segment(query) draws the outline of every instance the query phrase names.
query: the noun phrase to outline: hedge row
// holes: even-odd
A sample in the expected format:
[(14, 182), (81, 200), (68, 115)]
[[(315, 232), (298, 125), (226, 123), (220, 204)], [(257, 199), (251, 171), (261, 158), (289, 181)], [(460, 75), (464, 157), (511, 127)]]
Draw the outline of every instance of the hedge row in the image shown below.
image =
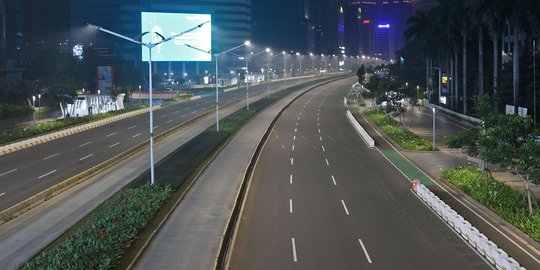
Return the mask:
[(94, 121), (117, 115), (142, 108), (146, 105), (141, 105), (136, 107), (121, 110), (113, 111), (107, 113), (92, 115), (81, 117), (76, 117), (60, 119), (50, 121), (40, 122), (34, 125), (28, 127), (8, 129), (0, 134), (0, 145), (24, 139), (69, 127)]
[(0, 103), (0, 119), (17, 118), (21, 118), (26, 116), (30, 114), (35, 111), (29, 106), (24, 106), (9, 104), (4, 104)]
[(490, 177), (488, 181), (488, 191), (486, 194), (486, 189), (485, 178), (482, 173), (476, 168), (470, 166), (466, 166), (443, 171), (442, 175), (447, 180), (480, 203), (491, 209), (501, 217), (540, 243), (540, 211), (536, 208), (531, 215), (528, 213), (527, 202), (522, 194), (501, 182), (497, 181)]
[(24, 265), (24, 269), (110, 269), (134, 239), (139, 231), (144, 228), (158, 210), (168, 199), (172, 190), (169, 186), (151, 185), (145, 185), (139, 188), (127, 189), (119, 192), (109, 199), (85, 222), (81, 225), (65, 240), (58, 246), (42, 252)]
[(371, 122), (375, 124), (386, 134), (395, 142), (399, 144), (403, 148), (407, 150), (422, 151), (432, 151), (432, 143), (431, 143), (415, 134), (406, 128), (401, 126), (401, 124), (386, 114), (380, 111), (373, 109), (367, 109), (363, 113)]

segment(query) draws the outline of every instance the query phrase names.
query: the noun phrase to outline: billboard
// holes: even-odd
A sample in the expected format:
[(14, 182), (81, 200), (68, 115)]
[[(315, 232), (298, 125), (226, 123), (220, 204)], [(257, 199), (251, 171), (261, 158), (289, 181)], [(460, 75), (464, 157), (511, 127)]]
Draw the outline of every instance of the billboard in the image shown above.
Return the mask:
[[(192, 28), (204, 22), (208, 22), (200, 28), (162, 44), (158, 45), (152, 49), (152, 61), (211, 61), (211, 54), (202, 51), (211, 51), (211, 14), (166, 13), (152, 12), (141, 12), (141, 32), (150, 32), (142, 37), (143, 43), (158, 42), (162, 39), (157, 33), (167, 38)], [(149, 61), (149, 51), (147, 47), (142, 47), (142, 61)], [(200, 51), (185, 46), (185, 44), (204, 50)]]
[(107, 66), (97, 66), (96, 71), (97, 89), (101, 91), (110, 91), (113, 89), (114, 81), (114, 71), (112, 66), (105, 65)]

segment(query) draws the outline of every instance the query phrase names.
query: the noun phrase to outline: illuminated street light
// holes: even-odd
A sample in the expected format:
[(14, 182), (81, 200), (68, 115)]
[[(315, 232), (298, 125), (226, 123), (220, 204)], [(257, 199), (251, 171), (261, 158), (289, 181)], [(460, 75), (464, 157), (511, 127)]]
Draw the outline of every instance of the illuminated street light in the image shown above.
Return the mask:
[[(155, 184), (154, 167), (153, 142), (153, 116), (152, 83), (152, 48), (181, 36), (187, 33), (191, 32), (200, 28), (204, 25), (210, 21), (207, 21), (185, 31), (179, 33), (167, 38), (158, 33), (153, 32), (162, 39), (157, 42), (153, 43), (151, 42), (147, 43), (140, 41), (134, 39), (120, 34), (106, 29), (102, 27), (90, 24), (87, 25), (98, 30), (115, 36), (120, 38), (140, 45), (145, 47), (149, 49), (149, 110), (149, 114), (150, 122), (149, 120), (150, 143), (150, 168), (151, 178), (150, 180), (151, 184)], [(141, 37), (149, 33), (151, 32), (143, 32)], [(98, 94), (99, 96), (99, 89)]]

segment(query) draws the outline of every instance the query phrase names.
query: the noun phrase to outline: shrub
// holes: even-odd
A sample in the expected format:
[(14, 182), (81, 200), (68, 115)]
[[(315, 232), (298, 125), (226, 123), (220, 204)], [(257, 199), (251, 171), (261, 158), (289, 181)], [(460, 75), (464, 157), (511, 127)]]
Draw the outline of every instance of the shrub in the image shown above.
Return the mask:
[(420, 137), (401, 125), (401, 124), (387, 115), (383, 113), (378, 112), (374, 109), (364, 110), (364, 115), (372, 122), (377, 125), (380, 129), (399, 145), (405, 149), (409, 150), (422, 151), (432, 151), (432, 144), (426, 140), (421, 138)]
[(122, 190), (116, 194), (96, 211), (87, 221), (82, 224), (65, 240), (57, 246), (41, 253), (25, 264), (25, 269), (108, 269), (114, 266), (115, 262), (134, 239), (137, 234), (151, 219), (157, 211), (169, 198), (172, 189), (168, 186), (150, 185), (145, 185), (139, 188)]
[(481, 171), (476, 168), (470, 166), (466, 166), (443, 171), (442, 175), (447, 180), (480, 203), (484, 205), (492, 210), (501, 217), (530, 236), (532, 238), (540, 242), (540, 213), (537, 209), (530, 215), (527, 210), (527, 204), (522, 194), (501, 182), (497, 181), (490, 177), (488, 179), (488, 193), (486, 190), (485, 178)]

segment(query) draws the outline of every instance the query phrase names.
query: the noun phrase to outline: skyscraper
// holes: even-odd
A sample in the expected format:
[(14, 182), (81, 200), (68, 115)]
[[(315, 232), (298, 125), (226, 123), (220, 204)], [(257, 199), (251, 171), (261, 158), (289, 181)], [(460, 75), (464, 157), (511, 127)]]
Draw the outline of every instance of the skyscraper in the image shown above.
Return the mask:
[(391, 60), (395, 60), (395, 35), (394, 26), (390, 24), (377, 24), (375, 31), (375, 51), (374, 55), (379, 58), (385, 60), (389, 61)]

